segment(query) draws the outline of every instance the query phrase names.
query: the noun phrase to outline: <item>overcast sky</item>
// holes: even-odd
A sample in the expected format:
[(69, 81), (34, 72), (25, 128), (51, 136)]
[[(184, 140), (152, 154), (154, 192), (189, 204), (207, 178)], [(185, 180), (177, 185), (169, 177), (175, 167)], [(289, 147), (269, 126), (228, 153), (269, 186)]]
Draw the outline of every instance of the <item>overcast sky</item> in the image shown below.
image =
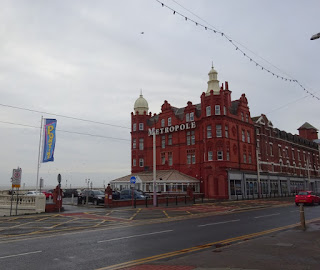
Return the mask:
[[(277, 128), (296, 134), (299, 127), (306, 121), (320, 129), (320, 101), (312, 97), (296, 83), (279, 79), (258, 67), (241, 53), (223, 36), (186, 20), (154, 0), (64, 1), (26, 1), (0, 0), (0, 156), (0, 187), (9, 186), (13, 168), (22, 167), (22, 181), (28, 188), (35, 185), (36, 177), (41, 117), (57, 119), (57, 137), (54, 162), (41, 164), (40, 173), (47, 187), (56, 185), (57, 174), (61, 173), (63, 187), (85, 187), (85, 179), (90, 179), (96, 188), (113, 179), (130, 173), (130, 121), (134, 103), (139, 96), (141, 88), (152, 113), (159, 113), (164, 99), (176, 107), (183, 107), (190, 101), (195, 104), (200, 102), (200, 94), (207, 90), (208, 73), (212, 64), (218, 72), (220, 83), (228, 80), (233, 100), (239, 99), (242, 93), (246, 93), (252, 117), (265, 113)], [(274, 0), (258, 1), (162, 0), (171, 8), (200, 23), (223, 32), (253, 59), (272, 72), (298, 81), (310, 92), (319, 97), (320, 39), (311, 41), (310, 37), (320, 31), (320, 1), (278, 1)], [(119, 127), (76, 120), (48, 113), (101, 122)], [(70, 133), (65, 131), (98, 135), (92, 136)], [(16, 109), (8, 106), (21, 107), (29, 110)]]

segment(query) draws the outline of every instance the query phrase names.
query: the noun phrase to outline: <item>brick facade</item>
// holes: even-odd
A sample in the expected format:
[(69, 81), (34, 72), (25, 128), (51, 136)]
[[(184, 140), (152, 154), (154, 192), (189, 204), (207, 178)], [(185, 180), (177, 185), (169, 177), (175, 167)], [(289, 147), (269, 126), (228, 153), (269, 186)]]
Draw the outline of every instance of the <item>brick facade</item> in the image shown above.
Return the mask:
[[(319, 155), (318, 144), (306, 139), (315, 137), (315, 131), (311, 129), (306, 130), (302, 127), (300, 133), (304, 138), (273, 128), (272, 124), (265, 115), (251, 118), (247, 99), (244, 93), (238, 100), (232, 100), (227, 81), (219, 89), (215, 88), (220, 84), (216, 77), (217, 73), (213, 68), (209, 73), (208, 91), (200, 95), (200, 103), (194, 105), (190, 100), (184, 108), (177, 108), (171, 105), (168, 101), (164, 101), (159, 114), (148, 113), (147, 103), (140, 95), (139, 109), (135, 110), (131, 115), (132, 128), (131, 133), (132, 142), (131, 147), (131, 163), (132, 173), (137, 173), (143, 171), (151, 171), (153, 167), (153, 131), (156, 135), (156, 170), (169, 170), (173, 169), (194, 177), (200, 181), (200, 188), (206, 197), (213, 198), (226, 199), (230, 197), (228, 178), (228, 174), (233, 171), (244, 172), (257, 172), (257, 151), (261, 172), (274, 173), (299, 176), (308, 173), (312, 176), (319, 176)], [(307, 159), (309, 157), (310, 169), (306, 169)]]

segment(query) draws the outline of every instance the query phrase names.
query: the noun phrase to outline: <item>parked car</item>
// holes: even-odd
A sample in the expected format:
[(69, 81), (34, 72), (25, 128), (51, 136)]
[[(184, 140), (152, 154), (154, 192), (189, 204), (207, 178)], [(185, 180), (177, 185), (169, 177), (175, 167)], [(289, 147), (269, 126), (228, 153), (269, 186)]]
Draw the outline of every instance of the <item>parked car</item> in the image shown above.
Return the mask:
[(112, 199), (115, 200), (119, 200), (120, 198), (120, 192), (115, 190), (112, 190)]
[(92, 202), (95, 205), (97, 205), (101, 203), (104, 204), (105, 193), (103, 191), (99, 190), (83, 190), (79, 197), (78, 198), (78, 203), (86, 202), (88, 195), (88, 202)]
[(28, 191), (28, 192), (24, 194), (27, 196), (45, 196), (42, 192), (36, 191)]
[(150, 198), (152, 197), (152, 193), (148, 193), (138, 189), (137, 191), (142, 193), (145, 197)]
[(64, 197), (72, 197), (72, 193), (74, 197), (77, 197), (78, 196), (78, 192), (77, 189), (64, 189), (63, 192)]
[[(132, 199), (132, 190), (130, 189), (125, 189), (120, 192), (120, 200)], [(135, 200), (136, 199), (144, 199), (145, 197), (145, 195), (141, 192), (137, 190), (133, 190)]]
[(47, 199), (51, 198), (49, 197), (53, 198), (53, 193), (49, 191), (42, 191), (42, 193), (46, 196), (46, 200)]
[(295, 203), (297, 206), (301, 203), (305, 204), (309, 204), (314, 205), (316, 202), (319, 206), (320, 202), (320, 197), (313, 192), (311, 191), (300, 191), (295, 197)]

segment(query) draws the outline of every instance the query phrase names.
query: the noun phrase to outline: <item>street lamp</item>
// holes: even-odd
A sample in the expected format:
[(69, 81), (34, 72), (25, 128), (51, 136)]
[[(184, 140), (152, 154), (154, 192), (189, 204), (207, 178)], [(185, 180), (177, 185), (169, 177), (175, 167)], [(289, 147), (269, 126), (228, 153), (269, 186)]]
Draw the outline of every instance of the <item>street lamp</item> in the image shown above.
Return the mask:
[(320, 37), (320, 33), (316, 33), (318, 34), (314, 34), (310, 39), (311, 40), (319, 39)]

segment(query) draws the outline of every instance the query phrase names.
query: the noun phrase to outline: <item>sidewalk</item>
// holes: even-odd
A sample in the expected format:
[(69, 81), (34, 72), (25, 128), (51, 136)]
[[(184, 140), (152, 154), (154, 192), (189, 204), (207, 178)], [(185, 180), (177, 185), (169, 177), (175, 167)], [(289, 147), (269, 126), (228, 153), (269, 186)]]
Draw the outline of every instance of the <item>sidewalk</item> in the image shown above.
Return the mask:
[(131, 267), (122, 268), (128, 270), (238, 270), (242, 269), (251, 270), (255, 269), (266, 270), (320, 270), (320, 221), (315, 221), (307, 225), (307, 230), (303, 231), (298, 227), (284, 231), (275, 232), (261, 237), (218, 248), (209, 248), (203, 251), (166, 259), (162, 261), (156, 261), (143, 265), (139, 265)]

